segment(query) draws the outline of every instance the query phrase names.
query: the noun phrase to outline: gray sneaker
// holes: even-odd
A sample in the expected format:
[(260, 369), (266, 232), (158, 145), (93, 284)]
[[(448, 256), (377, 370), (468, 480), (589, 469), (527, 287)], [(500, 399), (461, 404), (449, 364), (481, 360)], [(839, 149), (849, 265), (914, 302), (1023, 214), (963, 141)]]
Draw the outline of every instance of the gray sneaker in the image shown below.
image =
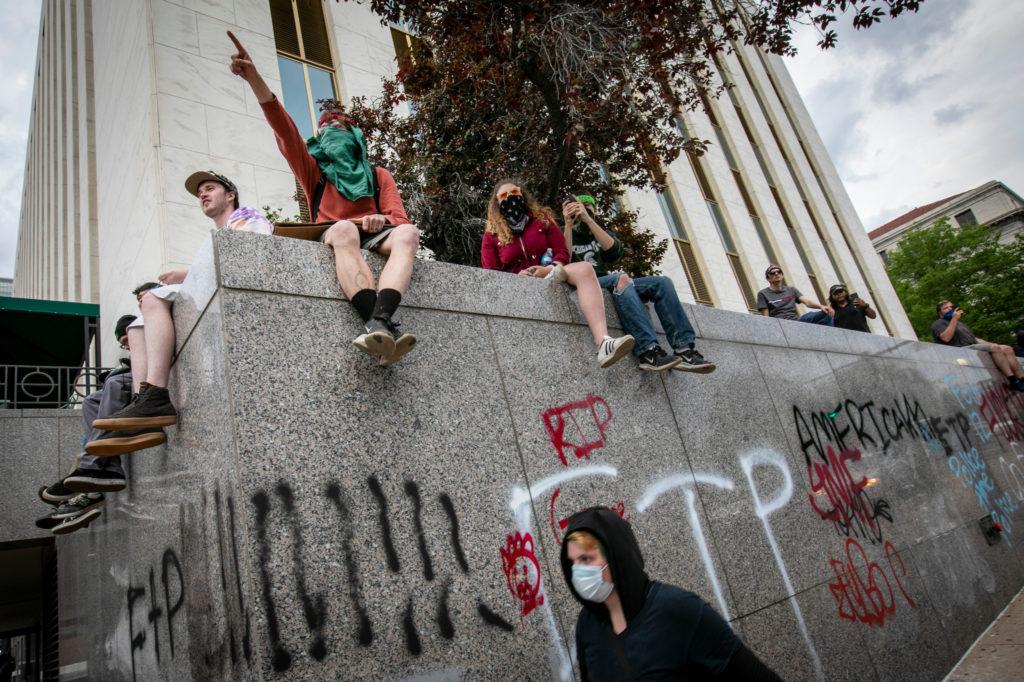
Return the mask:
[(688, 348), (682, 349), (674, 349), (674, 355), (683, 361), (674, 367), (675, 370), (699, 373), (710, 373), (716, 369), (716, 364), (705, 359), (695, 348), (692, 343)]
[(378, 358), (391, 356), (395, 349), (395, 340), (384, 321), (372, 317), (365, 325), (365, 331), (353, 340), (353, 345), (360, 350), (370, 355)]
[(61, 522), (50, 531), (56, 535), (68, 534), (87, 526), (94, 520), (100, 516), (100, 509), (105, 501), (103, 493), (82, 493), (75, 496), (52, 513), (50, 519)]

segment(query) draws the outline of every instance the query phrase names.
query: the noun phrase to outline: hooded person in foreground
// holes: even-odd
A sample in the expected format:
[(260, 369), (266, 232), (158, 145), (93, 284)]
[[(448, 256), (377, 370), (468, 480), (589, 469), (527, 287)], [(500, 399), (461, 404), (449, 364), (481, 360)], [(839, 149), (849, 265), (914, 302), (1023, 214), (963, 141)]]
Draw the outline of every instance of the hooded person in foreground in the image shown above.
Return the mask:
[(583, 606), (577, 621), (575, 637), (581, 680), (730, 679), (777, 681), (782, 679), (763, 663), (742, 642), (718, 613), (697, 595), (674, 586), (651, 580), (644, 571), (644, 560), (635, 537), (628, 523), (609, 508), (595, 507), (577, 513), (570, 518), (561, 548), (562, 570), (571, 592)]

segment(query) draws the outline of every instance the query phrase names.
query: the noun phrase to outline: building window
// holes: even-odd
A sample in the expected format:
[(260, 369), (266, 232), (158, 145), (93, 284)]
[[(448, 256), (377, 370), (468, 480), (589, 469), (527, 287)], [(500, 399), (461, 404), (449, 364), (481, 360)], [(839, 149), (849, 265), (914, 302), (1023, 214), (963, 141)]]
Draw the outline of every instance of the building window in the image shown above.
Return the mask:
[(977, 225), (978, 223), (972, 210), (969, 209), (955, 215), (954, 218), (958, 225), (958, 226), (963, 227), (970, 225)]
[(669, 227), (677, 253), (683, 266), (690, 288), (696, 302), (706, 306), (714, 306), (711, 295), (701, 271), (691, 243), (687, 236), (683, 222), (674, 198), (670, 193), (670, 189), (656, 195), (665, 220)]
[(308, 138), (314, 134), (318, 110), (316, 101), (322, 99), (337, 99), (334, 68), (326, 22), (320, 0), (270, 0), (274, 36), (282, 85), (284, 105), (302, 136)]

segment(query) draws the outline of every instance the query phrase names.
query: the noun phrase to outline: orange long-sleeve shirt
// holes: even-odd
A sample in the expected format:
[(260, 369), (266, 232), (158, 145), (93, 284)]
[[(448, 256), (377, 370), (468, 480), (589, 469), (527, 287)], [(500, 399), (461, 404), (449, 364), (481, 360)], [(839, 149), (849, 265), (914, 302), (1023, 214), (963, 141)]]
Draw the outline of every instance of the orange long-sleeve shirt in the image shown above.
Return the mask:
[[(321, 176), (317, 162), (309, 153), (304, 140), (280, 100), (275, 97), (272, 101), (261, 104), (265, 117), (273, 130), (279, 148), (298, 181), (311, 207), (313, 194)], [(317, 216), (311, 217), (315, 223), (348, 219), (353, 220), (377, 213), (373, 197), (363, 197), (355, 201), (351, 201), (342, 196), (331, 182), (327, 182), (322, 197)], [(386, 217), (389, 223), (396, 226), (410, 223), (393, 177), (386, 169), (377, 167), (376, 171), (380, 190), (380, 213)]]

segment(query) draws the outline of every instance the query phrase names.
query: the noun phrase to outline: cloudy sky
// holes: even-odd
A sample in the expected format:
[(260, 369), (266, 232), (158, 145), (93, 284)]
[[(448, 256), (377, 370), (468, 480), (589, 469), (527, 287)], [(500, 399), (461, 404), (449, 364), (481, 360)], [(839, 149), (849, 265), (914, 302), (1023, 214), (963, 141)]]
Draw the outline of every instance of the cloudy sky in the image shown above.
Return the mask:
[(799, 56), (786, 62), (867, 230), (871, 230), (910, 209), (997, 179), (1019, 193), (1024, 192), (1024, 84), (1021, 74), (1024, 63), (1024, 2), (995, 0), (926, 0), (919, 12), (857, 32), (844, 19), (837, 48), (824, 52), (816, 47), (817, 33), (808, 29), (799, 31)]
[[(1024, 95), (1020, 73), (1024, 59), (1024, 3), (1020, 0), (925, 0), (921, 12), (859, 32), (849, 28), (849, 17), (841, 22), (838, 48), (824, 53), (816, 47), (817, 33), (805, 27), (798, 31), (799, 56), (786, 62), (827, 146), (865, 226), (869, 230), (914, 207), (998, 179), (1020, 193), (1024, 190)], [(0, 23), (6, 28), (4, 41), (0, 41), (0, 73), (6, 74), (4, 97), (0, 99), (0, 277), (13, 275), (28, 119), (31, 101), (39, 16), (39, 0), (0, 0)]]

